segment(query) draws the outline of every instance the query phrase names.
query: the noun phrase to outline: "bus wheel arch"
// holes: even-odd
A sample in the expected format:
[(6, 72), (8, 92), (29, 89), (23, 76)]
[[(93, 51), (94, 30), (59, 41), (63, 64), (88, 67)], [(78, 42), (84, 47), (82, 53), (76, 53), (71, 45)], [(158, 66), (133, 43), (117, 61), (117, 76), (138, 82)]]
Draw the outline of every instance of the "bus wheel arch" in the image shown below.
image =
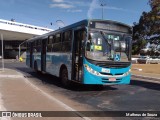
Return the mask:
[(59, 76), (61, 80), (61, 84), (62, 83), (64, 87), (69, 87), (71, 83), (68, 79), (68, 70), (66, 66), (64, 65), (62, 65), (60, 69), (60, 73), (59, 71), (60, 75)]

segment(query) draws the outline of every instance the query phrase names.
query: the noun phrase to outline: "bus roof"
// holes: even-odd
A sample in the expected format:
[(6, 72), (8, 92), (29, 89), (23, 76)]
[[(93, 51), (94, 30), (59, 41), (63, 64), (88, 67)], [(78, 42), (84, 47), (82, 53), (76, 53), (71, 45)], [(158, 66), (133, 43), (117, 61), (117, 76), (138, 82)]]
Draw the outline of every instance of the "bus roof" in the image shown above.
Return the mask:
[(80, 21), (72, 24), (64, 27), (62, 28), (60, 28), (54, 31), (52, 31), (48, 33), (38, 36), (28, 39), (27, 41), (32, 41), (36, 39), (44, 39), (48, 37), (50, 35), (60, 31), (64, 31), (71, 28), (76, 27), (83, 24), (87, 26), (90, 22), (95, 22), (93, 21), (98, 22), (104, 22), (102, 21), (114, 24), (118, 24), (126, 27), (132, 28), (132, 27), (128, 25), (117, 21), (109, 20), (94, 19), (86, 19), (81, 21)]

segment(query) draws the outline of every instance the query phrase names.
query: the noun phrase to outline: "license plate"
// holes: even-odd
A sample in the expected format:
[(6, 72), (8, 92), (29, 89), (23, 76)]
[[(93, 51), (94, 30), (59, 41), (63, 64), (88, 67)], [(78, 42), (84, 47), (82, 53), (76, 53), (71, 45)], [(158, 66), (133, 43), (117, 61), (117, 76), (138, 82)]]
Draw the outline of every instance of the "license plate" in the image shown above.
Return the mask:
[(102, 68), (102, 72), (109, 73), (110, 73), (110, 69), (106, 69)]
[(109, 78), (109, 81), (116, 81), (116, 78)]

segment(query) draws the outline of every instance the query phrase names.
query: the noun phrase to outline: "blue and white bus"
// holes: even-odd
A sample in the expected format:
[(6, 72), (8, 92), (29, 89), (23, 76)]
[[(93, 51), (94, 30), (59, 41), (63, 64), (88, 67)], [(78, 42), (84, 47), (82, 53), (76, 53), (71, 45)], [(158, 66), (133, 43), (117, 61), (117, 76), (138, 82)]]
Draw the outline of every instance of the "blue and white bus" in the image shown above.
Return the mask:
[(71, 80), (72, 81), (84, 84), (102, 85), (125, 84), (129, 84), (131, 75), (130, 71), (131, 65), (132, 33), (132, 28), (125, 24), (119, 22), (108, 20), (84, 20), (65, 27), (31, 39), (27, 40), (27, 51), (26, 64), (30, 67), (37, 71), (48, 73), (61, 78), (61, 82), (66, 86), (70, 85)]

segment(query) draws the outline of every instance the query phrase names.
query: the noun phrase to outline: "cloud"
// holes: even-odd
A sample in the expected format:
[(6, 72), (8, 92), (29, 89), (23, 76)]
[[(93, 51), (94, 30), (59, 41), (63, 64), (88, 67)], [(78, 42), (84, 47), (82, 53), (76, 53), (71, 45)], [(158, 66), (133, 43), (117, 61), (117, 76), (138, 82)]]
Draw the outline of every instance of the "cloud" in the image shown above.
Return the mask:
[(74, 5), (69, 3), (70, 2), (66, 2), (65, 0), (52, 0), (53, 4), (50, 4), (50, 7), (53, 8), (58, 8), (67, 9), (75, 7)]
[(52, 0), (52, 2), (60, 3), (64, 2), (64, 0)]
[[(77, 13), (76, 12), (78, 13), (79, 11), (79, 13), (83, 11), (82, 10), (85, 6), (85, 8), (89, 7), (87, 14), (88, 18), (92, 18), (93, 17), (93, 13), (95, 9), (101, 9), (102, 7), (101, 8), (99, 0), (90, 0), (86, 1), (82, 0), (81, 1), (71, 0), (53, 0), (51, 1), (54, 3), (50, 4), (50, 8), (54, 8), (69, 9), (65, 12)], [(113, 10), (121, 11), (125, 12), (136, 13), (136, 11), (133, 11), (122, 8), (117, 7), (113, 6), (104, 6), (104, 9)], [(73, 9), (74, 8), (76, 9)]]
[(76, 10), (67, 10), (67, 12), (71, 12), (74, 13), (78, 12), (82, 12), (82, 10), (78, 9)]
[(91, 3), (87, 1), (83, 2), (85, 1), (77, 1), (73, 0), (75, 1), (67, 0), (69, 1), (65, 1), (69, 4), (71, 4), (76, 6), (85, 7), (89, 7)]
[(87, 14), (88, 16), (88, 18), (92, 18), (93, 11), (98, 7), (98, 2), (100, 1), (96, 0), (92, 0), (92, 1)]
[(69, 4), (61, 3), (59, 4), (50, 4), (50, 7), (53, 8), (64, 8), (62, 9), (74, 8), (74, 6)]
[[(79, 6), (82, 7), (82, 6), (86, 6), (86, 3), (81, 1), (77, 1), (73, 0), (75, 1), (69, 0), (53, 0), (51, 1), (54, 3), (50, 4), (50, 8), (55, 8), (68, 9), (67, 12), (75, 13), (82, 12), (82, 10), (77, 8)], [(76, 8), (77, 9), (70, 9), (72, 8)], [(89, 3), (88, 1), (88, 5), (89, 7)]]
[(105, 7), (104, 8), (104, 9), (115, 10), (120, 11), (133, 13), (137, 13), (137, 11), (130, 10), (122, 8), (111, 6), (107, 6)]
[[(96, 9), (101, 9), (102, 7), (100, 5), (99, 0), (92, 0), (92, 1), (89, 7), (87, 15), (89, 19), (92, 18), (93, 15), (93, 11)], [(126, 12), (133, 13), (137, 13), (137, 11), (134, 11), (122, 8), (111, 6), (105, 6), (102, 8), (110, 10), (114, 10)]]

